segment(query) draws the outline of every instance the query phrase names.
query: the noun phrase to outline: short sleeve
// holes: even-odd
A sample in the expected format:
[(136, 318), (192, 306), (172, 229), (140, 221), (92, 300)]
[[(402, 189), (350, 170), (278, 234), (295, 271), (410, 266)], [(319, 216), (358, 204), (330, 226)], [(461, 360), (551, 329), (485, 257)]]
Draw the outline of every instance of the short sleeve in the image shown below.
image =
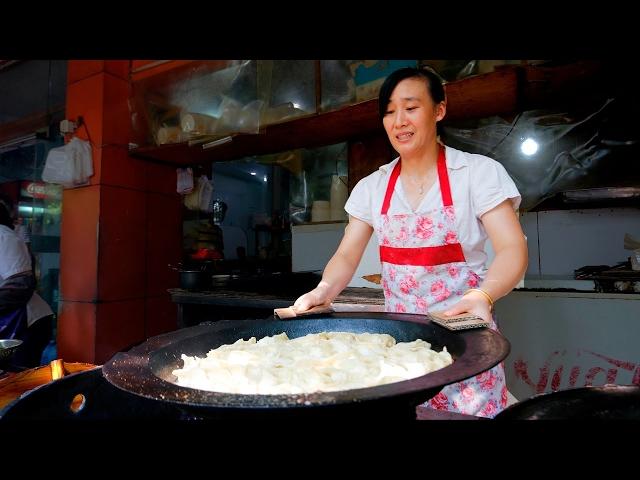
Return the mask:
[(369, 181), (369, 177), (365, 177), (356, 184), (345, 204), (345, 209), (348, 214), (361, 220), (373, 227), (372, 202), (372, 196), (368, 185)]
[(478, 161), (471, 163), (471, 179), (478, 179), (471, 181), (471, 192), (472, 200), (476, 217), (480, 218), (483, 214), (494, 208), (507, 199), (511, 200), (514, 211), (519, 208), (521, 201), (521, 196), (514, 182), (502, 164), (488, 157), (479, 157)]
[(0, 250), (3, 252), (0, 256), (0, 278), (5, 279), (19, 273), (27, 272), (31, 270), (31, 262), (27, 247), (21, 239), (14, 235), (0, 235)]

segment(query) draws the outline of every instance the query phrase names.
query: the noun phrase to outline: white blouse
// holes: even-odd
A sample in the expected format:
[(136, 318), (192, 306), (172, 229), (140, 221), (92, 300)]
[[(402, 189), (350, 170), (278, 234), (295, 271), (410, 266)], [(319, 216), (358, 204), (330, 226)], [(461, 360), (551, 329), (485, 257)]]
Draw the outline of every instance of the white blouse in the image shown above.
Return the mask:
[[(16, 274), (27, 272), (32, 270), (31, 259), (28, 249), (25, 243), (18, 235), (15, 231), (4, 225), (0, 225), (0, 282)], [(30, 327), (36, 320), (53, 314), (52, 310), (46, 302), (39, 296), (35, 291), (27, 304), (27, 323)]]
[[(501, 163), (483, 155), (467, 153), (447, 146), (445, 150), (447, 168), (456, 218), (457, 232), (467, 263), (475, 273), (484, 278), (487, 268), (487, 255), (485, 245), (488, 236), (480, 220), (481, 216), (507, 199), (511, 201), (515, 211), (519, 208), (521, 197), (514, 182)], [(375, 229), (381, 221), (380, 213), (390, 175), (399, 159), (397, 158), (359, 181), (353, 189), (345, 205), (346, 212), (370, 225)], [(423, 198), (415, 211), (412, 210), (403, 190), (402, 181), (397, 181), (388, 214), (392, 215), (405, 213), (414, 214), (426, 213), (443, 205), (439, 183), (437, 180)]]
[(15, 231), (4, 225), (0, 225), (0, 281), (17, 274), (29, 271), (31, 270), (31, 259), (26, 245), (22, 239), (18, 237)]

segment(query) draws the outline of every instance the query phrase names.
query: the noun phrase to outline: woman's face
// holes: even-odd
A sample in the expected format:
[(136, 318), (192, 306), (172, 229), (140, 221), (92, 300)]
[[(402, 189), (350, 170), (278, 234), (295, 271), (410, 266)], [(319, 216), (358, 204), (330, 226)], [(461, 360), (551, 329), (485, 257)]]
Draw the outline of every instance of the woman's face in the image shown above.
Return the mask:
[(392, 93), (383, 120), (383, 125), (393, 147), (400, 155), (406, 157), (419, 154), (434, 143), (436, 139), (436, 122), (442, 119), (446, 112), (445, 102), (435, 105), (429, 92), (426, 80), (419, 78), (407, 78), (398, 83)]

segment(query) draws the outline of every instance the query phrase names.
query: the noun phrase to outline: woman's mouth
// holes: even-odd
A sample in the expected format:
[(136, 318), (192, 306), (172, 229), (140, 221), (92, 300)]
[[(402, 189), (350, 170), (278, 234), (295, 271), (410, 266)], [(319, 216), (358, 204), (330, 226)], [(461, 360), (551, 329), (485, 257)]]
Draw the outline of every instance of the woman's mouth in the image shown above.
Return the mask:
[(406, 133), (403, 133), (396, 135), (396, 139), (401, 142), (405, 141), (409, 139), (413, 136), (413, 133), (409, 132), (404, 132)]

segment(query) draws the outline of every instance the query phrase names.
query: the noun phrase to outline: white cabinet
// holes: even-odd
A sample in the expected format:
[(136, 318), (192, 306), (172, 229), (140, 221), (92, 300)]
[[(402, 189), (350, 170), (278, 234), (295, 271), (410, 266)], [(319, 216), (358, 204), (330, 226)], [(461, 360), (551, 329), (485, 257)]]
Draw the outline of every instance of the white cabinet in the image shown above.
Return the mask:
[(381, 273), (381, 266), (379, 254), (379, 246), (377, 237), (375, 233), (373, 233), (364, 253), (359, 265), (351, 281), (348, 285), (350, 287), (358, 287), (375, 288), (382, 289), (381, 285), (370, 282), (363, 279), (362, 276), (368, 275), (379, 274)]

